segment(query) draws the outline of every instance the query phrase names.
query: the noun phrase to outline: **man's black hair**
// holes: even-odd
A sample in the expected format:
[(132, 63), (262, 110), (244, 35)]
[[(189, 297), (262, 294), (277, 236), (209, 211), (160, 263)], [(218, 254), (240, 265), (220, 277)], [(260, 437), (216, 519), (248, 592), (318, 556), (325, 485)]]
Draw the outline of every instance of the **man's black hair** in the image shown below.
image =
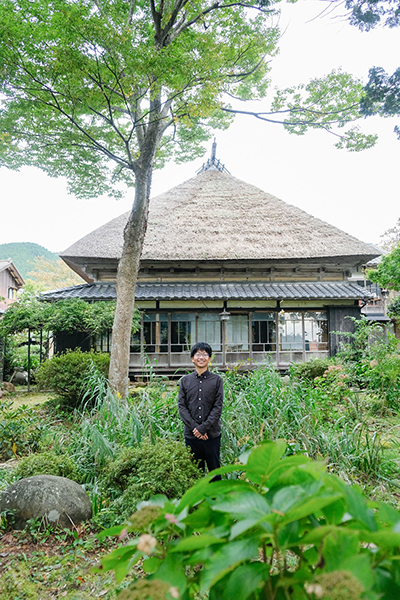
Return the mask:
[(195, 354), (199, 351), (204, 351), (208, 354), (211, 359), (212, 355), (212, 349), (210, 345), (208, 343), (204, 342), (198, 342), (192, 347), (191, 352), (191, 358), (193, 358)]

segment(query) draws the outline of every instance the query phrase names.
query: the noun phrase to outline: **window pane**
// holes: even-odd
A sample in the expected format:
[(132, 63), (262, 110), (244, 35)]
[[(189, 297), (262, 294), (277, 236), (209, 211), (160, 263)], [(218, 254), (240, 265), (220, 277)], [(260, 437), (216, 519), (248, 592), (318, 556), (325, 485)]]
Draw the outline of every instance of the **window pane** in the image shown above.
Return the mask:
[(191, 347), (193, 343), (195, 328), (195, 323), (191, 321), (172, 321), (171, 324), (171, 352), (189, 352)]
[(130, 352), (140, 352), (140, 329), (131, 335), (130, 344)]
[(231, 352), (244, 351), (248, 350), (248, 315), (231, 315), (229, 321), (226, 321), (227, 343), (227, 350)]
[(253, 315), (252, 326), (252, 347), (253, 351), (257, 352), (276, 351), (276, 325), (275, 316), (272, 312), (273, 320), (269, 319), (259, 320), (259, 313)]
[(323, 351), (328, 350), (328, 329), (327, 312), (319, 311), (314, 313), (310, 312), (305, 313), (304, 326), (304, 334), (306, 351)]
[(283, 350), (303, 350), (302, 320), (302, 315), (298, 312), (286, 312), (279, 316), (280, 338), (280, 348)]
[(219, 352), (222, 350), (221, 345), (221, 323), (219, 313), (200, 313), (198, 316), (197, 332), (198, 330), (197, 341), (205, 342), (209, 344), (214, 352)]

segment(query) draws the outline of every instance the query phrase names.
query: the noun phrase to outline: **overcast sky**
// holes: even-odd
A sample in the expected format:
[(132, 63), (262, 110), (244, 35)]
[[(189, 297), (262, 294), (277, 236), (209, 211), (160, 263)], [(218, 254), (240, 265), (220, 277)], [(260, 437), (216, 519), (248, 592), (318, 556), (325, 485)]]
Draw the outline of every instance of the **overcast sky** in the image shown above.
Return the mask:
[[(379, 142), (375, 148), (359, 153), (352, 153), (336, 149), (334, 136), (321, 132), (310, 132), (300, 137), (287, 134), (280, 125), (267, 124), (247, 116), (238, 116), (228, 132), (217, 132), (217, 156), (234, 176), (254, 185), (338, 227), (364, 241), (378, 243), (383, 232), (393, 226), (400, 216), (399, 187), (398, 182), (400, 143), (393, 132), (394, 126), (400, 119), (368, 119), (362, 122), (363, 131), (379, 133)], [(366, 34), (349, 25), (338, 8), (333, 14), (317, 17), (327, 4), (319, 0), (299, 0), (298, 4), (285, 6), (279, 23), (283, 32), (280, 55), (273, 60), (272, 79), (275, 86), (281, 87), (306, 82), (313, 77), (322, 76), (339, 67), (367, 81), (369, 67), (381, 66), (391, 73), (398, 67), (399, 30), (380, 29)], [(26, 168), (17, 173), (0, 168), (1, 209), (0, 243), (29, 241), (38, 243), (53, 251), (61, 251), (94, 229), (131, 208), (133, 191), (128, 192), (126, 199), (118, 201), (104, 197), (92, 200), (78, 200), (66, 192), (65, 180), (49, 178), (38, 169)], [(195, 175), (203, 160), (179, 166), (169, 164), (153, 176), (152, 196), (159, 194)], [(207, 158), (211, 148), (207, 148)]]

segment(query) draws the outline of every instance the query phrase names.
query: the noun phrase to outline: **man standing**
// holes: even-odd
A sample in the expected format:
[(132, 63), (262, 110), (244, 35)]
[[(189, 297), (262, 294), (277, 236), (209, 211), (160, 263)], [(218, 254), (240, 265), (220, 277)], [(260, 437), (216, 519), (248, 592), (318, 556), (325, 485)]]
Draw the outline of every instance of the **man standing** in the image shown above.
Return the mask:
[(184, 425), (185, 444), (190, 448), (201, 469), (205, 470), (205, 463), (210, 471), (220, 467), (221, 416), (223, 403), (223, 385), (222, 378), (218, 375), (209, 371), (208, 366), (212, 356), (212, 349), (207, 343), (199, 342), (191, 348), (191, 359), (195, 367), (195, 371), (183, 377), (180, 382), (178, 402), (179, 413)]

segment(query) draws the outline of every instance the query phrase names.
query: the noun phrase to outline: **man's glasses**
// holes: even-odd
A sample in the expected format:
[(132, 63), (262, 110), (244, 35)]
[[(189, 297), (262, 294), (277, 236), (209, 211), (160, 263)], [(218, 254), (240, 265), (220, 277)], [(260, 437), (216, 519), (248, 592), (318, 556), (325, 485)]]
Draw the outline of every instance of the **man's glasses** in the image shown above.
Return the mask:
[(209, 355), (207, 353), (203, 353), (197, 352), (194, 356), (197, 358), (208, 358)]

